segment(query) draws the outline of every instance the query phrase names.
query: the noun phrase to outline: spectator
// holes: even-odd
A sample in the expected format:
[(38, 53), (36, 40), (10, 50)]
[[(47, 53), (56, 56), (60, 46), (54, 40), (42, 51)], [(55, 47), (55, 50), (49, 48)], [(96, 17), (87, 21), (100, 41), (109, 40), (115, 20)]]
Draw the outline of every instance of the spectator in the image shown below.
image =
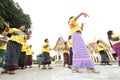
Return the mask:
[(99, 39), (97, 42), (97, 47), (99, 54), (100, 52), (101, 60), (101, 65), (112, 65), (110, 64), (109, 63), (109, 59), (108, 55), (106, 51), (107, 49), (102, 43)]
[(67, 43), (68, 42), (64, 42), (64, 46), (63, 55), (64, 60), (63, 67), (66, 67), (66, 63), (69, 69), (69, 49)]
[(113, 34), (115, 33), (111, 30), (107, 32), (108, 38), (109, 41), (112, 48), (113, 48), (117, 55), (118, 59), (118, 64), (120, 67), (120, 35), (116, 34)]
[(32, 45), (29, 45), (29, 46), (26, 52), (26, 59), (25, 63), (25, 67), (26, 69), (28, 65), (31, 69), (32, 67), (32, 56), (34, 53), (32, 49)]

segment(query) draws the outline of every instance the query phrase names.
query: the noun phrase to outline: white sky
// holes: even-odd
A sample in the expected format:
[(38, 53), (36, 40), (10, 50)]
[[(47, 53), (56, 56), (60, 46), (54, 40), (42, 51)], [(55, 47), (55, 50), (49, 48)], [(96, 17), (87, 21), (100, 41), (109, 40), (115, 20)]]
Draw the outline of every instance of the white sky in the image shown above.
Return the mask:
[(119, 33), (120, 27), (120, 21), (119, 0), (14, 0), (16, 3), (17, 1), (25, 13), (30, 15), (32, 22), (32, 29), (33, 31), (31, 40), (28, 42), (33, 45), (33, 49), (35, 53), (35, 54), (39, 54), (41, 50), (41, 47), (45, 38), (48, 38), (50, 43), (51, 47), (54, 47), (57, 40), (59, 36), (63, 36), (64, 39), (67, 40), (68, 36), (70, 33), (68, 24), (68, 20), (70, 16), (75, 16), (79, 14), (81, 12), (85, 12), (89, 14), (90, 16), (90, 17), (85, 19), (83, 16), (82, 19), (79, 19), (78, 22), (81, 23), (81, 21), (86, 22), (83, 33), (83, 36), (86, 42), (89, 42), (94, 40), (94, 35), (97, 39), (101, 38), (106, 41), (107, 41), (107, 34), (106, 34), (108, 30), (112, 30), (116, 33)]

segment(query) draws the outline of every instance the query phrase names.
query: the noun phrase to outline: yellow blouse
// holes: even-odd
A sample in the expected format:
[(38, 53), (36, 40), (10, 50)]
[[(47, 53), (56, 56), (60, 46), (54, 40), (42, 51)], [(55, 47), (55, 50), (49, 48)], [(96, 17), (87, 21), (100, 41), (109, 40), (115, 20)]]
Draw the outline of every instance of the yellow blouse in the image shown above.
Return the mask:
[(26, 55), (33, 55), (33, 50), (30, 48), (28, 48), (26, 52)]
[(69, 39), (68, 41), (69, 47), (72, 47), (72, 39)]
[(71, 33), (72, 34), (76, 32), (77, 31), (82, 31), (80, 27), (75, 20), (75, 18), (71, 18), (73, 19), (70, 19), (69, 25)]
[(51, 49), (48, 43), (45, 42), (43, 45), (42, 50), (42, 54), (44, 52), (48, 52), (49, 53)]
[(63, 53), (67, 54), (66, 53), (68, 54), (69, 53), (69, 49), (68, 48), (67, 49), (65, 45), (64, 48)]
[[(6, 50), (7, 44), (8, 43), (3, 42), (1, 46), (0, 45), (0, 49)], [(5, 36), (0, 35), (0, 38), (5, 37)], [(7, 40), (9, 40), (9, 37), (6, 36)]]
[(119, 38), (119, 40), (115, 41), (111, 40), (110, 41), (112, 45), (120, 42), (120, 36), (120, 35), (112, 34), (111, 37), (114, 38)]
[(12, 34), (12, 37), (11, 35), (10, 40), (15, 41), (21, 44), (22, 44), (27, 37), (27, 35), (23, 32), (20, 30), (16, 28), (10, 28), (9, 32), (7, 32)]
[(22, 43), (22, 52), (26, 52), (28, 47), (28, 43), (27, 42), (23, 42), (25, 43)]
[(97, 47), (98, 51), (106, 50), (107, 48), (101, 43), (99, 43)]

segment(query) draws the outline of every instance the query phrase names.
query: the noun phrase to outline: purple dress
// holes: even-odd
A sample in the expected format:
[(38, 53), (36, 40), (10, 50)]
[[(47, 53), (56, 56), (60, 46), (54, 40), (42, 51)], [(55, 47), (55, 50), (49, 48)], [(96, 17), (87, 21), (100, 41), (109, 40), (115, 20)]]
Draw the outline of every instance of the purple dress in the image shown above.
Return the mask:
[(82, 37), (80, 32), (75, 32), (72, 36), (73, 44), (72, 48), (73, 52), (73, 62), (72, 66), (75, 68), (94, 68), (94, 65), (92, 60), (90, 56), (90, 54), (88, 50), (87, 46), (84, 41)]

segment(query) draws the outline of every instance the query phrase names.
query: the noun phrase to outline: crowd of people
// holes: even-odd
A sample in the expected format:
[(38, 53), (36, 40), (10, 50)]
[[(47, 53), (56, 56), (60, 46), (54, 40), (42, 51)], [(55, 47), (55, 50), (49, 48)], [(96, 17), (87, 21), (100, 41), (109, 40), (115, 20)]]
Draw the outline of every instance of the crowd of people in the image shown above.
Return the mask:
[[(26, 33), (24, 32), (25, 28), (25, 25), (22, 24), (18, 25), (18, 28), (11, 28), (9, 24), (9, 23), (6, 22), (4, 23), (6, 27), (3, 31), (0, 36), (0, 66), (3, 67), (3, 71), (0, 73), (4, 73), (15, 74), (15, 70), (19, 69), (24, 69), (28, 67), (32, 68), (32, 56), (34, 53), (34, 51), (32, 49), (32, 45), (29, 45), (27, 42), (28, 38), (29, 39), (32, 32), (33, 31), (29, 31)], [(96, 70), (92, 60), (88, 49), (84, 40), (82, 36), (82, 33), (85, 23), (82, 23), (80, 26), (77, 22), (77, 19), (78, 21), (79, 17), (84, 16), (85, 18), (90, 16), (86, 13), (83, 12), (75, 16), (70, 17), (68, 23), (70, 30), (71, 33), (67, 41), (64, 42), (63, 53), (63, 58), (64, 64), (63, 62), (63, 67), (66, 67), (66, 64), (72, 71), (73, 72), (83, 72), (79, 69), (82, 68), (86, 68), (88, 72), (98, 73), (101, 71)], [(42, 58), (39, 64), (39, 68), (44, 69), (53, 69), (52, 65), (51, 67), (51, 62), (50, 51), (55, 49), (52, 49), (49, 44), (49, 40), (46, 38), (44, 41), (41, 52), (42, 52)], [(120, 35), (115, 35), (112, 30), (111, 30), (107, 32), (108, 38), (109, 41), (111, 46), (118, 58), (118, 63), (120, 67)], [(96, 42), (98, 51), (101, 57), (101, 65), (111, 65), (110, 62), (109, 58), (106, 51), (106, 47), (102, 44), (100, 40), (99, 40)], [(11, 37), (7, 37), (7, 34), (11, 34)]]
[[(29, 31), (26, 33), (24, 32), (25, 28), (25, 25), (23, 24), (18, 25), (18, 28), (11, 28), (9, 23), (8, 22), (4, 22), (4, 23), (6, 27), (1, 34), (0, 39), (0, 61), (1, 67), (4, 69), (0, 72), (2, 73), (15, 74), (15, 70), (19, 69), (21, 66), (21, 69), (25, 69), (23, 68), (29, 65), (30, 65), (31, 68), (32, 57), (30, 57), (33, 53), (32, 49), (32, 45), (31, 44), (29, 48), (27, 42), (28, 38), (29, 39), (32, 32), (33, 31)], [(11, 36), (12, 37), (7, 37), (7, 34), (10, 34)]]

